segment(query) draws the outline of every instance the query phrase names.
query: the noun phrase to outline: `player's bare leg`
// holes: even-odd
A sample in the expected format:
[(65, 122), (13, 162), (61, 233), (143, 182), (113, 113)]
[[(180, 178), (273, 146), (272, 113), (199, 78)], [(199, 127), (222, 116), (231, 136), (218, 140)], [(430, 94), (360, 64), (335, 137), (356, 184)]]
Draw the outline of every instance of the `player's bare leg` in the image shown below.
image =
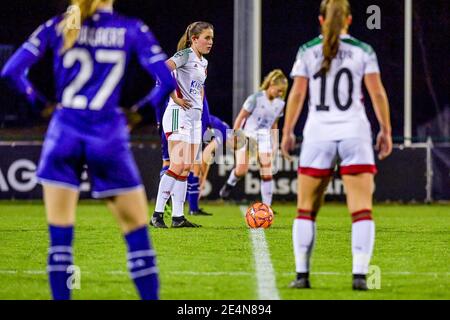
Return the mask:
[(47, 216), (47, 220), (49, 224), (63, 227), (68, 226), (73, 226), (75, 222), (75, 216), (76, 208), (79, 196), (79, 192), (75, 190), (47, 184), (43, 184), (44, 198), (44, 202)]
[(349, 211), (352, 215), (352, 231), (353, 277), (353, 290), (367, 290), (366, 280), (366, 276), (368, 272), (369, 265), (373, 250), (375, 235), (375, 225), (372, 216), (372, 197), (374, 189), (374, 176), (370, 172), (356, 175), (343, 175), (343, 181), (347, 196), (347, 204)]
[(107, 203), (108, 207), (118, 221), (121, 230), (123, 235), (147, 225), (148, 223), (148, 207), (147, 198), (143, 189), (139, 189), (107, 199)]
[(309, 276), (310, 268), (310, 262), (312, 251), (314, 246), (316, 230), (316, 226), (315, 222), (317, 214), (322, 204), (325, 191), (331, 178), (329, 177), (315, 177), (299, 174), (297, 192), (298, 196), (297, 201), (298, 214), (293, 224), (293, 244), (295, 257), (297, 278), (290, 285), (291, 288), (310, 288)]

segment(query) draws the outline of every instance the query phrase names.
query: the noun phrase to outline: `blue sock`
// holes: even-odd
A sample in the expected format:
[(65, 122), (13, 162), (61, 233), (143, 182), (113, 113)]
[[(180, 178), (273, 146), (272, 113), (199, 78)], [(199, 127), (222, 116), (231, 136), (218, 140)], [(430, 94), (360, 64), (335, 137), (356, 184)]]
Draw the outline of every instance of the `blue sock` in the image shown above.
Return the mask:
[(162, 178), (162, 177), (166, 172), (169, 168), (169, 166), (165, 166), (161, 169), (160, 174), (160, 178)]
[(159, 283), (157, 270), (155, 253), (151, 247), (147, 226), (143, 227), (124, 235), (128, 246), (128, 253), (127, 257), (128, 261), (127, 265), (131, 276), (142, 300), (159, 300)]
[(48, 264), (47, 268), (52, 296), (54, 300), (69, 300), (71, 296), (71, 291), (67, 282), (71, 275), (68, 271), (67, 268), (73, 264), (72, 246), (73, 234), (74, 230), (73, 226), (67, 227), (61, 227), (49, 225), (50, 245), (48, 256)]
[(199, 187), (199, 178), (197, 177), (191, 172), (188, 177), (188, 178), (187, 199), (189, 204), (190, 210), (190, 211), (194, 212), (199, 211), (199, 192), (200, 194)]

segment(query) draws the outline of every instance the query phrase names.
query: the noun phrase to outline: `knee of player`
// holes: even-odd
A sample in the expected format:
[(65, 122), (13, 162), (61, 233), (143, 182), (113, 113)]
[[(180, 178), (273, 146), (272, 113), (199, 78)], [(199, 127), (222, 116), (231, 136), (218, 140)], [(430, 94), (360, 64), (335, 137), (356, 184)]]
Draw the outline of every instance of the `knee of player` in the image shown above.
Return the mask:
[(187, 163), (188, 164), (184, 164), (183, 167), (183, 173), (185, 174), (189, 174), (190, 171), (194, 168), (193, 164)]
[(245, 176), (248, 171), (248, 166), (246, 165), (238, 165), (235, 170), (235, 174), (240, 177)]
[(261, 180), (265, 182), (269, 182), (273, 180), (273, 176), (271, 174), (267, 174), (261, 173), (260, 178), (261, 176)]
[(181, 175), (184, 171), (184, 164), (177, 164), (173, 162), (171, 162), (169, 169), (171, 172), (177, 175)]

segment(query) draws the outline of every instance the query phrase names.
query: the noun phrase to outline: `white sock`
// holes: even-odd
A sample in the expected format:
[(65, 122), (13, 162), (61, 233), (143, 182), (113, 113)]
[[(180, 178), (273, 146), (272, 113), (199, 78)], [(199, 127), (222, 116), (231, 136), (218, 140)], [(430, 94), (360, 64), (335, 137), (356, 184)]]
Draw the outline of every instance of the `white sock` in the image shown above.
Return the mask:
[(233, 169), (227, 181), (227, 185), (228, 184), (232, 186), (236, 186), (237, 182), (241, 179), (241, 177), (237, 177), (235, 174), (235, 170)]
[(296, 273), (305, 273), (309, 272), (310, 268), (310, 259), (314, 244), (315, 240), (316, 226), (314, 221), (303, 219), (295, 219), (293, 225), (293, 234), (292, 232), (296, 267)]
[(164, 212), (164, 208), (166, 204), (172, 193), (172, 190), (175, 184), (176, 179), (166, 173), (162, 177), (159, 185), (157, 198), (156, 202), (155, 211), (160, 213)]
[(272, 205), (273, 189), (273, 180), (267, 181), (261, 180), (261, 190), (262, 202), (267, 205), (271, 206)]
[(375, 226), (374, 221), (370, 220), (363, 220), (352, 224), (352, 243), (353, 265), (353, 274), (367, 274), (373, 250), (374, 245), (375, 233)]
[(173, 193), (172, 200), (172, 217), (180, 217), (184, 216), (184, 205), (186, 197), (187, 189), (187, 180), (183, 181), (177, 180), (174, 185), (172, 193)]

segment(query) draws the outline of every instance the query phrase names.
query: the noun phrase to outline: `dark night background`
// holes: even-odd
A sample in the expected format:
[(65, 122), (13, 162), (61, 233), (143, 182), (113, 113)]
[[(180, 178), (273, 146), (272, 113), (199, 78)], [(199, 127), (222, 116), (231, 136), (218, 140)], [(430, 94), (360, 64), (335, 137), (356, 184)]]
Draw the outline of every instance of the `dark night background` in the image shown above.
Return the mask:
[[(189, 23), (199, 20), (210, 21), (215, 27), (215, 43), (211, 54), (207, 57), (209, 61), (208, 78), (206, 83), (208, 98), (212, 114), (219, 116), (228, 123), (232, 124), (233, 18), (233, 0), (189, 0), (179, 1), (117, 0), (115, 6), (116, 10), (124, 14), (142, 18), (150, 27), (169, 56), (175, 52), (178, 40)], [(450, 1), (427, 0), (414, 0), (413, 119), (413, 136), (422, 135), (427, 131), (437, 137), (449, 136), (448, 123), (439, 131), (432, 121), (439, 115), (442, 121), (445, 112), (450, 113), (449, 90), (449, 55), (450, 23), (449, 19)], [(352, 0), (353, 23), (350, 32), (353, 36), (372, 45), (377, 53), (384, 83), (390, 99), (394, 136), (403, 136), (404, 4), (403, 0)], [(317, 18), (320, 0), (303, 0), (262, 0), (262, 76), (275, 68), (281, 68), (286, 74), (290, 73), (299, 46), (318, 35), (319, 29)], [(69, 1), (45, 0), (0, 1), (0, 45), (12, 45), (16, 49), (42, 23), (54, 15), (64, 12)], [(5, 128), (21, 126), (32, 127), (43, 123), (31, 117), (25, 103), (14, 96), (2, 86), (0, 90), (0, 127)], [(153, 81), (139, 67), (137, 63), (133, 63), (127, 75), (122, 98), (122, 106), (130, 106), (151, 89)], [(32, 68), (30, 75), (34, 83), (50, 98), (53, 93), (53, 81), (48, 57)], [(381, 30), (368, 30), (365, 23), (369, 16), (365, 11), (369, 5), (377, 5), (381, 8), (382, 20)], [(367, 110), (372, 123), (376, 124), (369, 100), (366, 95)], [(4, 63), (0, 55), (0, 66)], [(303, 122), (306, 114), (302, 115)]]

